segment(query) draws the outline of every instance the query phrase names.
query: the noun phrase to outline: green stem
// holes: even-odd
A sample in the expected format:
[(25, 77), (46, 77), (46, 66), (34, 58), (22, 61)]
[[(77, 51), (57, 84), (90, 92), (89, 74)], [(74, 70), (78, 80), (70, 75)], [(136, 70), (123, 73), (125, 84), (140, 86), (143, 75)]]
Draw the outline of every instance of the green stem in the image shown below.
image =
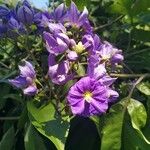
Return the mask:
[(16, 117), (0, 117), (0, 120), (19, 120), (20, 117), (18, 116)]
[(9, 70), (10, 69), (7, 65), (2, 62), (0, 62), (0, 65), (4, 67)]
[(96, 31), (103, 28), (107, 27), (118, 21), (124, 17), (124, 15), (122, 15), (118, 17), (113, 21), (108, 23), (97, 27), (94, 29)]
[(132, 53), (127, 54), (129, 53), (127, 53), (125, 57), (125, 58), (135, 55), (142, 53), (146, 51), (150, 50), (150, 48), (145, 48), (147, 49), (141, 49), (143, 50), (136, 51)]
[(143, 76), (148, 77), (146, 78), (150, 77), (150, 73), (142, 74), (119, 74), (111, 73), (110, 76), (113, 77), (126, 78), (135, 78)]
[(142, 74), (144, 75), (140, 76), (138, 80), (134, 83), (132, 88), (129, 93), (128, 98), (130, 99), (134, 90), (136, 86), (137, 85), (149, 74)]

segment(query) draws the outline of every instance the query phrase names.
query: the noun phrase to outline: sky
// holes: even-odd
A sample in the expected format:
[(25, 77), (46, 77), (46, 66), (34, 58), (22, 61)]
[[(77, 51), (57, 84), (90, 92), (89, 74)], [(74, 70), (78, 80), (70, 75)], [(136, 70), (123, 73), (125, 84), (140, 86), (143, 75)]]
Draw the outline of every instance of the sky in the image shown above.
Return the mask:
[(37, 8), (46, 8), (47, 7), (46, 3), (48, 3), (48, 0), (28, 0)]

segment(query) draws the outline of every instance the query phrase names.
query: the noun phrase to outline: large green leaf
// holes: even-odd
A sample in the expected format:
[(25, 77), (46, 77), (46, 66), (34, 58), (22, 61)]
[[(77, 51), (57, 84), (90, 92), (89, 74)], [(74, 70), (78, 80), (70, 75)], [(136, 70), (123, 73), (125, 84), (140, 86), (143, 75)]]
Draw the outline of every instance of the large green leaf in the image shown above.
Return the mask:
[[(126, 98), (122, 100), (117, 104), (116, 104), (111, 108), (109, 113), (104, 116), (104, 123), (100, 122), (98, 122), (102, 124), (103, 124), (102, 131), (101, 129), (100, 136), (102, 137), (101, 142), (101, 150), (119, 150), (121, 149), (126, 150), (130, 150), (138, 148), (140, 148), (144, 150), (144, 148), (150, 148), (149, 142), (142, 132), (141, 129), (145, 126), (147, 117), (146, 111), (144, 105), (140, 102), (131, 98)], [(98, 123), (96, 119), (96, 121), (96, 126)], [(128, 141), (128, 139), (132, 140), (133, 141)], [(130, 116), (130, 118), (128, 117), (126, 116)], [(98, 125), (101, 126), (100, 124)]]
[(30, 102), (27, 103), (27, 107), (29, 112), (30, 112), (37, 122), (42, 123), (42, 122), (46, 122), (50, 120), (54, 117), (55, 113), (55, 110), (51, 103), (50, 103), (47, 105), (43, 106), (39, 108), (35, 107), (34, 103), (30, 101)]
[(49, 139), (53, 142), (57, 149), (62, 150), (64, 150), (65, 142), (66, 142), (66, 138), (68, 134), (69, 126), (69, 118), (67, 117), (62, 117), (57, 114), (56, 113), (53, 105), (50, 102), (48, 105), (44, 106), (41, 108), (36, 108), (33, 102), (29, 101), (31, 102), (28, 102), (27, 106), (29, 114), (29, 117), (32, 123), (38, 131)]
[(150, 145), (145, 142), (141, 136), (139, 136), (138, 132), (133, 128), (129, 117), (127, 113), (125, 117), (126, 118), (124, 123), (122, 135), (122, 145), (121, 150), (148, 150), (150, 149)]
[(139, 129), (145, 126), (147, 117), (146, 111), (144, 105), (140, 102), (136, 100), (132, 99), (130, 99), (130, 101), (127, 107), (129, 114), (130, 115), (132, 124), (135, 129), (139, 128), (137, 129)]
[(46, 150), (46, 148), (42, 139), (40, 136), (31, 124), (30, 124), (27, 129), (24, 139), (25, 145), (25, 150)]
[(14, 141), (15, 137), (14, 128), (12, 127), (10, 128), (9, 128), (7, 132), (4, 134), (2, 139), (0, 143), (0, 150), (12, 150), (12, 149), (14, 145)]
[[(124, 120), (124, 116), (126, 109), (120, 104), (122, 103), (119, 103), (115, 105), (111, 108), (110, 113), (105, 116), (103, 129), (102, 130), (102, 137), (101, 150), (119, 150), (121, 147), (121, 142), (122, 128)], [(126, 99), (125, 100), (126, 102)]]
[(130, 99), (130, 101), (127, 107), (131, 120), (132, 125), (134, 129), (136, 129), (140, 136), (144, 139), (147, 144), (150, 144), (150, 143), (146, 138), (142, 132), (141, 129), (143, 127), (146, 125), (147, 115), (146, 110), (143, 104), (140, 102), (136, 100), (132, 99)]

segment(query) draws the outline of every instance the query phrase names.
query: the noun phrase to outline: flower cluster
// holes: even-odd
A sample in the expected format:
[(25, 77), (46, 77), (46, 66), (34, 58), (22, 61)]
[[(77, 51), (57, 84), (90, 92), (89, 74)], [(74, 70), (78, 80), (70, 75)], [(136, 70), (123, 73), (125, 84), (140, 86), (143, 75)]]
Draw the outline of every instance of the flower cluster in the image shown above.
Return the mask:
[[(108, 108), (109, 104), (115, 102), (115, 101), (119, 95), (116, 91), (112, 89), (112, 85), (116, 79), (109, 76), (109, 72), (115, 71), (118, 64), (122, 62), (123, 58), (122, 51), (118, 49), (106, 41), (102, 41), (97, 34), (95, 34), (88, 18), (88, 11), (85, 7), (81, 13), (77, 8), (73, 1), (68, 9), (64, 4), (59, 5), (54, 11), (50, 12), (35, 12), (25, 0), (22, 6), (17, 6), (16, 11), (17, 18), (21, 22), (13, 23), (9, 23), (12, 20), (16, 19), (16, 18), (9, 15), (9, 10), (6, 8), (1, 8), (0, 17), (9, 18), (9, 22), (8, 20), (7, 23), (18, 28), (22, 28), (22, 24), (36, 24), (38, 31), (42, 33), (46, 48), (48, 52), (48, 74), (50, 79), (54, 84), (61, 85), (66, 83), (70, 80), (76, 81), (76, 82), (69, 90), (67, 98), (68, 103), (71, 108), (73, 114), (78, 115), (87, 116), (101, 114), (106, 112)], [(37, 89), (34, 82), (35, 78), (35, 73), (33, 68), (30, 63), (26, 62), (26, 64), (24, 67), (20, 67), (21, 75), (15, 79), (9, 81), (14, 85), (19, 88), (23, 89), (24, 93), (29, 95), (33, 95), (37, 93)], [(81, 77), (79, 76), (78, 71), (79, 66), (83, 64), (83, 68), (87, 71), (85, 75)], [(81, 79), (77, 81), (76, 76)], [(2, 24), (0, 27), (4, 28)]]
[(65, 7), (62, 3), (50, 16), (51, 19), (47, 19), (46, 23), (47, 27), (47, 31), (44, 31), (43, 35), (46, 43), (46, 47), (49, 53), (49, 69), (48, 73), (53, 83), (58, 84), (63, 84), (70, 80), (74, 79), (77, 73), (73, 66), (79, 66), (81, 62), (87, 63), (86, 69), (87, 67), (87, 74), (72, 86), (68, 93), (67, 99), (70, 106), (73, 114), (79, 115), (86, 116), (104, 113), (108, 108), (108, 104), (114, 102), (118, 96), (119, 96), (117, 92), (111, 89), (111, 86), (116, 79), (109, 76), (107, 72), (106, 68), (112, 69), (114, 70), (117, 65), (122, 62), (123, 58), (121, 49), (119, 50), (106, 41), (101, 41), (96, 33), (95, 35), (88, 19), (88, 12), (86, 8), (84, 8), (83, 12), (79, 12), (75, 4), (72, 2), (69, 9), (65, 9)]
[(36, 10), (33, 8), (31, 6), (28, 2), (29, 1), (25, 0), (21, 3), (20, 1), (15, 8), (11, 9), (10, 9), (5, 6), (0, 6), (0, 37), (5, 37), (7, 34), (7, 37), (11, 38), (15, 38), (20, 35), (28, 33), (27, 32), (27, 26), (34, 24), (34, 17), (36, 14)]

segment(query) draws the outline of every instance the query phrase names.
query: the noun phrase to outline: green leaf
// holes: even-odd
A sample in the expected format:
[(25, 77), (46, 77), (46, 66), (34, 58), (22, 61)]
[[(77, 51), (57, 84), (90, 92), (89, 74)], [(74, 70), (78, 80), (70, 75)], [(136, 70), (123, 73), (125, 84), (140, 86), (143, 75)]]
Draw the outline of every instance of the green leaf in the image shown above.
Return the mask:
[[(115, 105), (110, 109), (110, 113), (109, 113), (105, 116), (103, 129), (102, 130), (102, 137), (101, 146), (101, 150), (119, 150), (121, 147), (121, 142), (122, 128), (124, 120), (124, 117), (126, 109), (124, 109), (121, 103), (119, 103)], [(126, 100), (127, 99), (123, 100), (126, 101)]]
[(150, 6), (150, 1), (148, 0), (137, 0), (133, 3), (132, 8), (132, 14), (135, 15), (136, 15), (142, 12), (147, 11)]
[(21, 114), (17, 125), (18, 129), (20, 129), (24, 128), (25, 123), (28, 121), (28, 114), (26, 106), (24, 106), (24, 108)]
[(27, 129), (24, 139), (25, 145), (25, 150), (46, 150), (46, 148), (42, 139), (40, 136), (31, 124), (30, 124)]
[[(125, 98), (118, 103), (112, 106), (109, 113), (104, 116), (104, 121), (101, 133), (102, 135), (101, 146), (101, 150), (120, 150), (118, 149), (125, 150), (131, 150), (136, 148), (140, 148), (143, 150), (145, 149), (143, 148), (148, 148), (150, 147), (149, 142), (144, 135), (141, 130), (145, 125), (146, 123), (147, 116), (145, 108), (142, 103), (133, 99)], [(127, 120), (128, 113), (127, 115), (127, 109), (128, 111), (130, 116), (131, 117)], [(128, 138), (132, 140), (132, 142), (127, 140)], [(131, 118), (131, 123), (132, 125), (130, 125), (130, 120)], [(128, 134), (125, 132), (129, 132)]]
[(128, 15), (131, 17), (136, 17), (136, 15), (142, 12), (147, 11), (150, 5), (150, 1), (148, 0), (135, 0), (137, 1), (131, 0), (113, 0), (113, 4), (110, 7), (110, 8), (112, 12), (121, 14)]
[(53, 105), (50, 103), (47, 105), (41, 108), (36, 108), (33, 102), (29, 101), (27, 105), (29, 114), (29, 117), (31, 121), (34, 126), (38, 131), (49, 139), (53, 142), (57, 149), (62, 150), (64, 150), (65, 142), (66, 142), (66, 138), (68, 134), (69, 126), (69, 118), (67, 117), (61, 117), (57, 114), (56, 113)]
[(130, 115), (132, 125), (134, 129), (136, 129), (140, 136), (144, 139), (147, 144), (150, 144), (150, 143), (146, 138), (143, 133), (142, 134), (141, 128), (145, 126), (147, 118), (147, 115), (144, 105), (140, 102), (136, 100), (132, 99), (130, 99), (130, 101), (127, 107), (129, 115)]
[(28, 110), (36, 120), (36, 121), (40, 123), (49, 121), (50, 120), (54, 117), (55, 113), (55, 109), (51, 103), (48, 104), (48, 105), (40, 107), (40, 108), (35, 107), (34, 103), (31, 101), (27, 103), (27, 106)]
[(14, 145), (14, 141), (15, 137), (14, 128), (12, 127), (10, 128), (9, 128), (7, 132), (4, 134), (2, 139), (0, 143), (0, 150), (12, 150), (12, 149)]
[(150, 149), (150, 145), (145, 142), (141, 136), (139, 136), (139, 133), (133, 128), (128, 114), (126, 114), (125, 118), (124, 127), (123, 125), (122, 140), (122, 145), (121, 150), (148, 150)]
[(139, 91), (148, 96), (150, 96), (150, 83), (148, 82), (143, 82), (139, 84), (138, 83), (137, 87)]
[(131, 12), (131, 6), (133, 2), (132, 0), (113, 0), (113, 3), (110, 7), (110, 8), (112, 12), (121, 14), (128, 15), (130, 16)]
[(137, 129), (139, 129), (145, 126), (147, 117), (146, 111), (144, 105), (140, 102), (136, 100), (132, 99), (130, 99), (130, 101), (127, 107), (129, 114), (130, 115), (132, 124), (135, 129), (139, 128)]

